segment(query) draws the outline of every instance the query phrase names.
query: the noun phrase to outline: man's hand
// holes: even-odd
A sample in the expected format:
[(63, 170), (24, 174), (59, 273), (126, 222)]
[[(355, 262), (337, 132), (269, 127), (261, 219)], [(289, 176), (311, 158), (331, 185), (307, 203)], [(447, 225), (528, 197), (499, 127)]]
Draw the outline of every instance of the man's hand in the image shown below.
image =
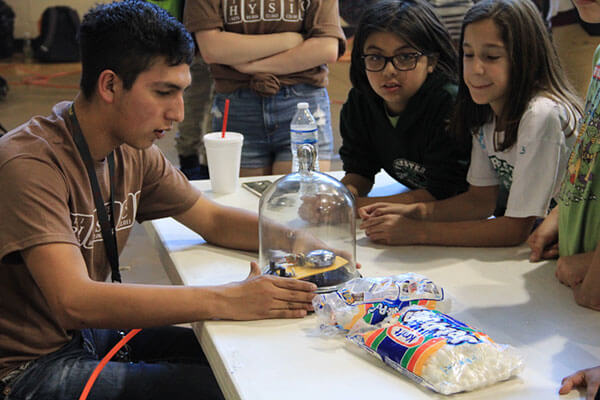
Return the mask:
[(558, 207), (555, 208), (528, 238), (527, 243), (531, 249), (530, 262), (537, 262), (546, 259), (553, 259), (558, 257)]
[(592, 251), (587, 253), (582, 253), (569, 256), (563, 256), (558, 259), (555, 275), (560, 282), (569, 287), (574, 288), (582, 283), (591, 265), (594, 254)]
[(592, 368), (586, 369), (577, 372), (567, 377), (563, 378), (559, 392), (561, 395), (569, 393), (573, 389), (577, 387), (586, 387), (586, 400), (593, 400), (600, 387), (600, 366)]
[(256, 263), (252, 261), (250, 275), (243, 281), (226, 285), (219, 291), (225, 299), (225, 305), (221, 313), (221, 319), (245, 320), (251, 320), (273, 318), (300, 318), (305, 316), (308, 311), (313, 311), (312, 302), (317, 286), (309, 282), (270, 275), (262, 275), (261, 271)]

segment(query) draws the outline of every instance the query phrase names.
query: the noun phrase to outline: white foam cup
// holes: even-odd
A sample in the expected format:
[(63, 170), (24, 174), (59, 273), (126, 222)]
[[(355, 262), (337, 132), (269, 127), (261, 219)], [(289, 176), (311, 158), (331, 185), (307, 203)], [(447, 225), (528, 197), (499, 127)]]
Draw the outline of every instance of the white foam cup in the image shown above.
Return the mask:
[(207, 133), (203, 137), (207, 158), (212, 191), (216, 193), (232, 193), (236, 191), (239, 186), (239, 172), (240, 168), (241, 152), (243, 141), (243, 135), (239, 133), (227, 131), (222, 139), (222, 132), (217, 132)]

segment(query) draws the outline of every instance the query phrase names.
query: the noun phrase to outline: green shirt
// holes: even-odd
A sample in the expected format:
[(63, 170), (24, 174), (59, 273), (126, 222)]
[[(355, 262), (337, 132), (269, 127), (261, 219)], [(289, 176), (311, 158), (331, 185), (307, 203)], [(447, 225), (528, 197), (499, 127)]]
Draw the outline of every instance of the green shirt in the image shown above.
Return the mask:
[(585, 112), (577, 141), (572, 151), (559, 197), (559, 256), (567, 256), (575, 254), (594, 251), (600, 238), (600, 175), (596, 179), (595, 174), (600, 174), (600, 162), (597, 158), (600, 146), (600, 46), (598, 46), (594, 55), (594, 72), (587, 92)]

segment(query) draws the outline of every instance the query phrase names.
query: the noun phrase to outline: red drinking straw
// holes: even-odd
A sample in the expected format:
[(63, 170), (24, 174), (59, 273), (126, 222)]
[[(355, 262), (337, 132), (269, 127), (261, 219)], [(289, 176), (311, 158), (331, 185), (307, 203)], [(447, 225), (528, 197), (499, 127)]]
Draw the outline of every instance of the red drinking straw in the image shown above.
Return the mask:
[(225, 106), (223, 122), (222, 129), (222, 138), (225, 138), (225, 135), (227, 123), (229, 108), (229, 99), (226, 99), (225, 102)]

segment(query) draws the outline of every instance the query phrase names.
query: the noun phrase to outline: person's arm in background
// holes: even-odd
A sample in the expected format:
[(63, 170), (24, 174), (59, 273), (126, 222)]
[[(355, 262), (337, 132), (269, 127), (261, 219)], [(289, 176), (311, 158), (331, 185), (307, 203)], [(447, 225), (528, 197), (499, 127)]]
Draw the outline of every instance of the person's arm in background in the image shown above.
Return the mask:
[(267, 34), (243, 34), (225, 31), (225, 24), (223, 15), (222, 4), (220, 0), (186, 0), (184, 11), (184, 23), (188, 31), (193, 32), (202, 57), (207, 64), (220, 64), (231, 65), (243, 63), (273, 55), (300, 45), (303, 41), (302, 34), (295, 32), (286, 32)]
[(301, 34), (296, 32), (286, 32), (254, 35), (233, 33), (224, 31), (220, 29), (209, 29), (195, 32), (195, 37), (202, 56), (205, 62), (209, 64), (222, 64), (231, 66), (250, 62), (256, 60), (275, 55), (296, 47), (303, 43), (303, 38)]
[(233, 64), (232, 67), (241, 72), (251, 75), (259, 73), (270, 73), (276, 75), (284, 75), (307, 70), (325, 64), (333, 63), (339, 58), (338, 49), (339, 39), (332, 37), (313, 37), (305, 40), (300, 45), (286, 51), (264, 58), (237, 65)]
[(248, 63), (235, 65), (232, 67), (241, 72), (252, 75), (262, 73), (268, 73), (276, 75), (285, 75), (307, 70), (321, 65), (335, 62), (345, 48), (345, 41), (341, 27), (337, 0), (323, 0), (319, 2), (311, 2), (304, 16), (302, 33), (306, 39), (300, 45), (286, 51), (264, 58), (258, 58)]

